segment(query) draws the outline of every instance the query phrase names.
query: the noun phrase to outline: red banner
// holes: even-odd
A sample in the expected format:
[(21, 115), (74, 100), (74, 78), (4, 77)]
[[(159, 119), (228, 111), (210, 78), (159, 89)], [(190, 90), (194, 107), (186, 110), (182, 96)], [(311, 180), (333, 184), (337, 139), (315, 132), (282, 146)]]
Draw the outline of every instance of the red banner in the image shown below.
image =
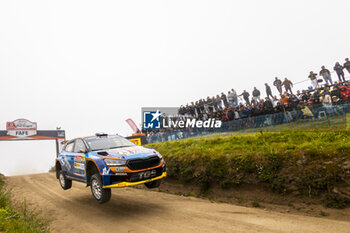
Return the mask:
[(132, 129), (135, 134), (138, 132), (138, 128), (132, 119), (128, 118), (130, 119), (127, 119), (126, 121)]

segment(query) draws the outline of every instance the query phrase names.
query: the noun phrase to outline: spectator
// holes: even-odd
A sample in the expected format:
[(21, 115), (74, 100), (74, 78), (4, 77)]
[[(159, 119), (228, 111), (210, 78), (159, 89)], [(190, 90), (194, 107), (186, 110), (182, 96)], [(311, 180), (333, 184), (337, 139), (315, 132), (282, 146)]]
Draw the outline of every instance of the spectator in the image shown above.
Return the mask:
[(227, 97), (230, 107), (234, 107), (234, 94), (230, 91), (229, 90)]
[(283, 107), (284, 106), (288, 106), (289, 104), (289, 100), (288, 96), (282, 94), (281, 97), (280, 101)]
[(266, 97), (264, 102), (263, 103), (263, 109), (265, 114), (272, 114), (273, 112), (273, 105), (271, 101), (268, 97)]
[(343, 86), (340, 86), (340, 94), (342, 99), (346, 101), (350, 101), (350, 88), (345, 85), (341, 85)]
[(273, 83), (274, 87), (275, 85), (278, 91), (279, 91), (280, 95), (282, 94), (282, 82), (279, 78), (278, 80), (278, 77), (275, 77), (275, 81)]
[(207, 109), (207, 111), (208, 113), (213, 112), (214, 108), (213, 110), (214, 102), (208, 95), (206, 102), (205, 100), (205, 106)]
[(278, 104), (279, 102), (280, 104), (280, 102), (277, 97), (278, 96), (274, 96), (272, 102), (274, 108), (276, 108)]
[(292, 94), (289, 98), (289, 102), (291, 107), (294, 108), (296, 108), (299, 103), (299, 99), (294, 95)]
[(334, 71), (336, 71), (338, 78), (340, 82), (345, 82), (344, 73), (343, 71), (344, 67), (339, 64), (341, 63), (337, 62), (336, 63), (334, 67)]
[(312, 85), (314, 89), (319, 88), (319, 86), (317, 78), (317, 74), (312, 71), (310, 71), (310, 73), (308, 77), (311, 81)]
[(257, 101), (259, 100), (260, 102), (260, 96), (261, 94), (259, 90), (255, 87), (254, 88), (254, 89), (252, 93), (254, 101), (258, 102)]
[(350, 74), (350, 62), (349, 58), (346, 58), (345, 61), (346, 61), (343, 65), (343, 66)]
[(326, 66), (322, 66), (321, 68), (321, 72), (320, 70), (319, 75), (323, 77), (323, 78), (326, 83), (326, 85), (333, 85), (333, 84), (330, 71), (329, 70), (324, 67)]
[(266, 96), (269, 98), (270, 95), (272, 100), (273, 99), (272, 90), (271, 92), (271, 87), (266, 83), (265, 82), (266, 92)]
[(332, 97), (335, 96), (338, 98), (341, 98), (341, 94), (340, 89), (336, 86), (335, 85), (332, 91), (331, 90), (331, 95)]
[(216, 111), (220, 110), (222, 109), (222, 105), (221, 98), (219, 95), (216, 95), (216, 99), (214, 96), (213, 98), (215, 105), (214, 107)]
[(332, 99), (330, 95), (328, 94), (330, 93), (327, 93), (323, 92), (320, 97), (320, 101), (321, 101), (323, 105), (327, 106), (332, 105)]
[(238, 105), (238, 99), (236, 91), (232, 88), (231, 91), (232, 95), (233, 93), (234, 101), (234, 105)]
[(289, 80), (286, 78), (285, 78), (284, 82), (282, 84), (285, 88), (286, 92), (288, 92), (289, 90), (290, 94), (294, 94), (292, 92), (292, 90), (291, 88), (293, 87), (293, 83)]
[(301, 96), (303, 97), (301, 97), (304, 102), (307, 103), (311, 96), (309, 90), (306, 90), (304, 94)]
[(249, 96), (251, 95), (247, 92), (246, 91), (245, 89), (242, 94), (238, 96), (243, 96), (244, 101), (245, 99), (246, 104), (250, 105)]
[(228, 101), (226, 96), (222, 91), (221, 96), (221, 100), (223, 101), (225, 108), (229, 107)]
[(297, 90), (297, 94), (296, 95), (298, 99), (302, 99), (303, 94), (299, 91), (301, 90)]
[(234, 107), (233, 101), (234, 103), (233, 94), (231, 91), (228, 91), (227, 95), (228, 105), (229, 103), (230, 107)]

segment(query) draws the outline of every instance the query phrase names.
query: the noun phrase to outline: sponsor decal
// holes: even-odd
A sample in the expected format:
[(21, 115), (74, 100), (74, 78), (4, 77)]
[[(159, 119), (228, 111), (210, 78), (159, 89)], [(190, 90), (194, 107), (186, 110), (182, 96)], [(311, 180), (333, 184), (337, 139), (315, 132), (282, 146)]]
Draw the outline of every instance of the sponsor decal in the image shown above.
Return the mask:
[(37, 133), (37, 124), (36, 122), (32, 122), (28, 120), (24, 119), (18, 119), (12, 122), (7, 122), (6, 124), (7, 134), (11, 136), (15, 136), (20, 138), (24, 138), (30, 136), (36, 135)]
[(156, 170), (153, 170), (149, 171), (141, 172), (137, 175), (139, 175), (139, 179), (147, 179), (151, 177), (152, 176), (156, 175)]
[(125, 169), (125, 167), (117, 167), (116, 166), (115, 171), (124, 171)]
[(74, 164), (74, 168), (81, 170), (84, 170), (85, 168), (84, 164), (82, 163), (75, 162)]
[(108, 175), (110, 172), (110, 168), (106, 169), (108, 168), (104, 167), (102, 173), (102, 175)]
[(85, 155), (75, 155), (74, 158), (74, 168), (81, 170), (84, 170), (85, 168)]
[(116, 176), (126, 176), (128, 174), (126, 173), (115, 173)]
[(74, 160), (80, 162), (85, 162), (85, 155), (75, 155), (75, 156)]

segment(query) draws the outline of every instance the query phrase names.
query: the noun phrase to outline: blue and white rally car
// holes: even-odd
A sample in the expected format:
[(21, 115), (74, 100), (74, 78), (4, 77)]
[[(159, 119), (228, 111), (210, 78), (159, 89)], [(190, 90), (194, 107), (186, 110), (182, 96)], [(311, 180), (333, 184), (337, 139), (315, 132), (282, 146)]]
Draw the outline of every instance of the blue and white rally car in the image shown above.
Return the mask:
[(111, 188), (131, 186), (140, 184), (144, 184), (148, 188), (154, 188), (159, 187), (162, 178), (166, 177), (166, 164), (162, 157), (156, 150), (136, 145), (128, 140), (118, 135), (96, 134), (96, 136), (78, 138), (68, 141), (64, 146), (56, 161), (56, 176), (61, 186), (65, 190), (71, 188), (72, 184), (72, 180), (86, 183), (91, 189), (93, 196), (99, 204), (109, 201), (111, 197)]

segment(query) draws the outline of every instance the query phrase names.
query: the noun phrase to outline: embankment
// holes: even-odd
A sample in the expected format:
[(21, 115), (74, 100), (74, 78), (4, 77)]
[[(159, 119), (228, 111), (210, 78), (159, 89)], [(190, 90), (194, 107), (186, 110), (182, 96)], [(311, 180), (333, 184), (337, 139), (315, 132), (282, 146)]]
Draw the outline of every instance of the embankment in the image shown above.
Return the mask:
[(199, 187), (202, 193), (206, 193), (213, 187), (219, 187), (224, 190), (233, 189), (238, 189), (243, 186), (252, 190), (256, 187), (262, 187), (274, 193), (292, 196), (305, 197), (309, 199), (318, 200), (327, 207), (344, 208), (350, 204), (350, 132), (346, 130), (315, 130), (311, 131), (293, 130), (286, 131), (240, 135), (204, 137), (152, 144), (148, 145), (159, 151), (167, 161), (168, 177), (181, 183), (193, 185)]

